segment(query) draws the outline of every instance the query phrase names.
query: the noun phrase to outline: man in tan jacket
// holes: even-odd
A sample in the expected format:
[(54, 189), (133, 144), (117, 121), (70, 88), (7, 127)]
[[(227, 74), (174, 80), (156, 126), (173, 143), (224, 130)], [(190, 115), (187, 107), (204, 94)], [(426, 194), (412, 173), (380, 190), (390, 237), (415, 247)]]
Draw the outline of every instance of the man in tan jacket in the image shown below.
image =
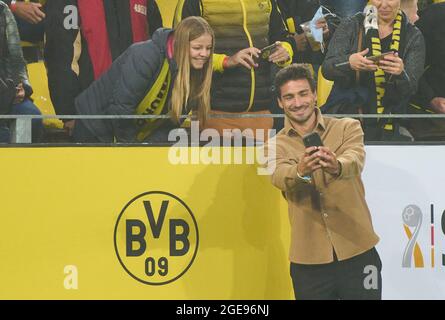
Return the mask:
[[(305, 65), (294, 64), (282, 70), (277, 74), (275, 83), (278, 93), (278, 102), (286, 116), (284, 129), (268, 144), (269, 154), (275, 153), (275, 158), (269, 160), (269, 165), (276, 169), (271, 176), (272, 183), (284, 193), (289, 205), (289, 215), (291, 226), (291, 243), (290, 248), (291, 274), (296, 299), (381, 299), (381, 262), (375, 247), (379, 239), (373, 229), (371, 217), (365, 198), (364, 187), (361, 178), (365, 157), (363, 139), (364, 135), (359, 121), (351, 119), (338, 119), (322, 116), (316, 105), (315, 83), (309, 70)], [(313, 132), (318, 133), (324, 146), (305, 148), (302, 137)]]

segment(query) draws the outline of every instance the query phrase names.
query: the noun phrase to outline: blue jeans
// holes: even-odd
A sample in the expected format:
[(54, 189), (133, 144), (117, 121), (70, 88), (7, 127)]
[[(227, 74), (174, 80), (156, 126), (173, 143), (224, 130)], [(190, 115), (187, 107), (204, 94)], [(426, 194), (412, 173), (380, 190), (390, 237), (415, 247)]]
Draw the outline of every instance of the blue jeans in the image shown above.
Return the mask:
[(358, 12), (363, 11), (368, 1), (366, 0), (320, 0), (320, 4), (329, 8), (330, 9), (341, 18), (346, 18), (352, 16)]
[[(10, 115), (41, 115), (40, 110), (34, 104), (31, 100), (25, 99), (24, 101), (18, 104), (13, 105), (11, 110)], [(32, 119), (32, 142), (40, 142), (42, 138), (43, 134), (43, 123), (42, 119)], [(2, 121), (0, 125), (0, 143), (9, 143), (11, 139), (9, 125), (8, 121)]]

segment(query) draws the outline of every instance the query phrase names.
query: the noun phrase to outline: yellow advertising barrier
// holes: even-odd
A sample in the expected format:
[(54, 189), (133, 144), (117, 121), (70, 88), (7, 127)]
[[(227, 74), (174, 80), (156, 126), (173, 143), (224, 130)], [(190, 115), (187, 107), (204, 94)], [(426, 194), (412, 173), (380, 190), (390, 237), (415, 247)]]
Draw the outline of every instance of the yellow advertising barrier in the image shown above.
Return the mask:
[(76, 148), (0, 148), (3, 172), (0, 232), (1, 236), (0, 299), (292, 299), (292, 292), (288, 260), (289, 226), (286, 203), (279, 191), (270, 184), (268, 177), (258, 175), (256, 164), (202, 164), (174, 165), (168, 159), (170, 148), (155, 147), (80, 147)]

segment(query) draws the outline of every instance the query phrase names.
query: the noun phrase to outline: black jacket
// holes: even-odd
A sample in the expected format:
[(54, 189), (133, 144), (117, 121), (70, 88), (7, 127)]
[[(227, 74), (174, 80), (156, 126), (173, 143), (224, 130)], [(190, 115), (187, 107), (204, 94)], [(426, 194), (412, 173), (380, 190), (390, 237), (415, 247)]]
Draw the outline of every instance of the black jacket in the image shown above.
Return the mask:
[[(359, 28), (363, 23), (364, 15), (360, 13), (352, 17), (347, 19), (339, 26), (330, 42), (325, 60), (322, 66), (323, 76), (327, 79), (335, 82), (333, 86), (339, 86), (345, 88), (355, 86), (356, 78), (356, 73), (347, 63), (337, 67), (336, 65), (342, 63), (347, 62), (352, 54), (357, 53), (358, 48)], [(391, 86), (388, 82), (387, 90), (391, 92), (393, 96), (399, 97), (397, 105), (388, 106), (392, 113), (405, 113), (408, 101), (413, 94), (417, 91), (419, 80), (423, 73), (424, 69), (423, 67), (425, 59), (425, 46), (423, 36), (419, 30), (406, 19), (406, 32), (404, 44), (401, 44), (401, 57), (404, 62), (405, 70), (400, 76), (394, 76)], [(369, 78), (362, 72), (361, 84), (366, 87)], [(372, 110), (373, 106), (368, 105), (368, 109)], [(366, 42), (364, 36), (363, 43), (363, 48)]]
[[(216, 43), (215, 52), (217, 54), (230, 56), (245, 48), (252, 46), (260, 49), (276, 41), (287, 42), (295, 53), (295, 40), (290, 37), (283, 20), (277, 8), (275, 0), (254, 1), (250, 0), (236, 1), (198, 0), (180, 0), (177, 7), (176, 22), (190, 16), (201, 16), (205, 18), (214, 30)], [(272, 105), (272, 94), (271, 63), (259, 59), (259, 67), (251, 71), (241, 66), (221, 72), (213, 72), (211, 110), (230, 112), (256, 111), (269, 110)], [(243, 18), (243, 8), (247, 9)]]

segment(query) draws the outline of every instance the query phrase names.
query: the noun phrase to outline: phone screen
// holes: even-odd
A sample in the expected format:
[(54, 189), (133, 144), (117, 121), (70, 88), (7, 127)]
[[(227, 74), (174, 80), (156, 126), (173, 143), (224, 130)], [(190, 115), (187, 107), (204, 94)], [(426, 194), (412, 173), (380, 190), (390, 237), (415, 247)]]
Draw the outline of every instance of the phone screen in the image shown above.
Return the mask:
[(377, 62), (384, 58), (386, 55), (393, 54), (393, 52), (391, 51), (389, 52), (387, 52), (380, 55), (365, 57), (368, 59), (372, 61)]

